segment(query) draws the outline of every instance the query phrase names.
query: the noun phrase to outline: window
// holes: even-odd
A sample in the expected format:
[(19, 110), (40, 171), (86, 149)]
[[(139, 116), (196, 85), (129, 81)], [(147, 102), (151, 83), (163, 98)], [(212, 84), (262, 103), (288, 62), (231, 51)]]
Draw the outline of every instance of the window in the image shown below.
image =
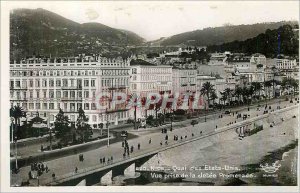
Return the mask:
[(92, 116), (92, 121), (95, 122), (97, 121), (97, 116), (95, 115)]
[(61, 86), (61, 81), (62, 80), (58, 79), (56, 81), (56, 86), (59, 87)]
[(30, 91), (30, 97), (29, 95), (30, 99), (33, 99), (33, 91)]
[(36, 80), (36, 85), (34, 86), (39, 87), (40, 87), (40, 80)]
[(94, 87), (95, 87), (95, 80), (91, 80), (91, 86)]
[(48, 109), (48, 107), (47, 103), (43, 103), (43, 109)]
[(34, 109), (34, 103), (29, 103), (29, 109)]
[(82, 91), (78, 91), (78, 97), (81, 98), (82, 96)]
[(135, 68), (132, 69), (132, 74), (137, 74), (137, 69)]
[(71, 98), (75, 98), (75, 91), (70, 91), (70, 96)]
[(92, 96), (95, 100), (96, 96), (96, 91), (92, 91)]
[(36, 98), (40, 98), (40, 94), (39, 96), (40, 93), (39, 90), (36, 90)]
[(96, 105), (97, 104), (93, 103), (91, 105), (91, 110), (96, 110)]
[(85, 87), (89, 87), (89, 80), (84, 80), (84, 85)]
[(49, 80), (49, 85), (50, 87), (54, 87), (54, 80), (52, 79)]
[(75, 111), (75, 103), (70, 103), (70, 109), (71, 111)]
[(40, 109), (40, 103), (36, 103), (36, 109)]
[(27, 103), (23, 103), (22, 106), (23, 109), (27, 109)]
[(77, 106), (77, 110), (80, 110), (78, 109), (82, 108), (82, 104), (80, 103), (78, 103)]
[(68, 80), (66, 79), (61, 80), (63, 81), (63, 87), (67, 87), (68, 85)]
[(14, 81), (10, 81), (10, 87), (13, 88), (14, 88)]
[(84, 96), (85, 98), (89, 98), (89, 91), (84, 91)]
[(61, 92), (60, 91), (56, 91), (56, 98), (61, 98)]
[(42, 85), (43, 87), (47, 87), (47, 80), (45, 79), (42, 80)]
[(53, 111), (54, 107), (54, 103), (49, 103), (49, 109), (52, 109)]
[(89, 103), (85, 103), (84, 106), (84, 110), (89, 110)]
[(60, 109), (60, 103), (57, 103), (57, 109)]
[(47, 98), (47, 91), (43, 91), (43, 97), (46, 98)]
[(54, 92), (55, 91), (51, 90), (49, 92), (49, 98), (54, 98)]
[(74, 79), (72, 79), (70, 80), (71, 84), (71, 87), (74, 87)]
[(63, 91), (63, 97), (66, 98), (68, 97), (68, 91)]
[(26, 101), (27, 94), (25, 90), (24, 94), (24, 98)]
[(29, 87), (33, 87), (33, 80), (31, 80), (33, 79), (29, 80)]
[(16, 82), (16, 87), (20, 87), (20, 81), (16, 81), (15, 84)]

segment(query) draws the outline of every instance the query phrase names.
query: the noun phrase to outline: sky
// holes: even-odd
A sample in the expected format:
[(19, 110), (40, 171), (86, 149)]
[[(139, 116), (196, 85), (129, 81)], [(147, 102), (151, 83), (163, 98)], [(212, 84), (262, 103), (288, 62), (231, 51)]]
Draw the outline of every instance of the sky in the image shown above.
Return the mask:
[(37, 2), (39, 1), (29, 2), (30, 1), (16, 2), (13, 1), (9, 3), (9, 9), (20, 8), (43, 8), (79, 23), (96, 22), (112, 27), (131, 31), (139, 35), (149, 41), (178, 34), (184, 32), (211, 27), (217, 27), (226, 24), (238, 25), (241, 24), (249, 24), (265, 22), (273, 22), (287, 20), (295, 20), (299, 21), (299, 1), (184, 1), (166, 1), (162, 2), (152, 1), (94, 1), (87, 2), (71, 1), (45, 1)]

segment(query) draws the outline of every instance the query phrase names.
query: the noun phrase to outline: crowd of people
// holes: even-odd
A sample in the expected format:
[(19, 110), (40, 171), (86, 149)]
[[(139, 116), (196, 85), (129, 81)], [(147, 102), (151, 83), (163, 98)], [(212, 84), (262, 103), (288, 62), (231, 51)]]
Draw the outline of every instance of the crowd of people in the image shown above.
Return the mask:
[(29, 174), (29, 179), (35, 179), (39, 177), (37, 176), (41, 176), (44, 172), (47, 173), (50, 171), (47, 165), (47, 164), (40, 162), (37, 163), (37, 162), (33, 163), (31, 165), (31, 171), (30, 169), (28, 176)]

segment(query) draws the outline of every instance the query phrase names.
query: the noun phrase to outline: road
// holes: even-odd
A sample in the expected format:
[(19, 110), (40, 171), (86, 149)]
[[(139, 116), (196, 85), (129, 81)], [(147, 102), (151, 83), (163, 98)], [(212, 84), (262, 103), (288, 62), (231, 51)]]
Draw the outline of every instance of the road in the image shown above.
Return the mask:
[[(66, 156), (58, 159), (51, 160), (46, 162), (50, 170), (50, 172), (44, 174), (39, 178), (40, 184), (51, 179), (51, 174), (54, 172), (58, 178), (61, 176), (74, 174), (75, 168), (77, 167), (79, 173), (87, 169), (96, 166), (102, 167), (99, 162), (99, 158), (107, 157), (106, 158), (113, 156), (115, 162), (119, 160), (123, 160), (123, 149), (121, 146), (121, 141), (113, 144), (108, 147), (101, 147), (97, 149), (91, 150), (84, 153), (84, 161), (80, 162), (78, 158), (78, 154)], [(220, 128), (226, 126), (231, 123), (242, 121), (242, 119), (236, 119), (236, 116), (228, 115), (224, 115), (223, 118), (213, 119), (207, 120), (207, 122), (200, 123), (194, 126), (181, 127), (173, 130), (172, 132), (168, 131), (169, 140), (169, 144), (180, 143), (181, 136), (183, 137), (183, 141), (187, 140), (214, 132), (216, 128), (216, 124)], [(134, 156), (142, 154), (152, 149), (156, 149), (161, 147), (160, 143), (162, 142), (164, 147), (165, 138), (166, 134), (162, 134), (159, 129), (155, 131), (157, 132), (146, 130), (139, 131), (133, 131), (134, 134), (139, 135), (139, 137), (134, 139), (128, 140), (130, 146), (134, 146), (134, 152), (130, 156)], [(245, 113), (250, 114), (250, 117), (254, 117), (259, 116), (263, 114), (263, 108), (260, 108), (260, 112), (253, 108), (249, 111), (245, 110), (238, 112), (244, 114)], [(25, 182), (28, 178), (28, 172), (30, 171), (30, 167), (23, 167), (17, 175)], [(282, 107), (287, 106), (295, 106), (295, 104), (291, 104), (288, 102), (282, 102), (281, 105)], [(173, 138), (174, 134), (179, 136), (179, 141), (174, 141)], [(141, 150), (137, 150), (137, 145), (139, 142), (141, 146)], [(279, 104), (272, 104), (272, 109), (276, 108)], [(149, 144), (149, 139), (151, 138), (152, 142), (153, 143)], [(32, 181), (33, 183), (37, 182)]]
[[(42, 145), (45, 147), (49, 145), (49, 142), (45, 139), (47, 138), (39, 138), (37, 139), (18, 143), (18, 157), (22, 157), (25, 158), (31, 156), (43, 156), (44, 153), (40, 151)], [(126, 130), (130, 132), (136, 132), (133, 128), (133, 124), (126, 124), (124, 125), (112, 126), (110, 130), (113, 131), (119, 132), (123, 130)], [(191, 122), (191, 120), (185, 120), (187, 121), (175, 122), (173, 124), (174, 129), (189, 126)], [(90, 147), (86, 148), (84, 148), (85, 151), (99, 148), (100, 146), (104, 146), (107, 144), (100, 142), (99, 143), (95, 143), (90, 145)], [(207, 120), (214, 119), (218, 118), (221, 112), (219, 111), (215, 111), (217, 112), (211, 112), (214, 114), (210, 114), (206, 116)], [(236, 107), (230, 109), (233, 111), (240, 111), (244, 110), (248, 108), (247, 106), (244, 106), (240, 107)], [(161, 126), (163, 127), (151, 128), (147, 128), (146, 131), (155, 132), (166, 126)], [(267, 103), (277, 104), (279, 100), (283, 101), (283, 99), (274, 99)], [(197, 120), (200, 122), (204, 122), (204, 115), (203, 115)], [(14, 154), (14, 149), (11, 144), (11, 156), (15, 155)], [(251, 110), (256, 110), (257, 106), (258, 105), (255, 105), (250, 107)], [(117, 140), (112, 141), (112, 143), (121, 141), (119, 139)], [(288, 102), (281, 102), (282, 106), (284, 105), (282, 104), (288, 104)], [(98, 135), (98, 131), (94, 131), (94, 135)], [(265, 105), (265, 101), (260, 104)], [(144, 131), (144, 129), (141, 129), (137, 131)], [(170, 127), (169, 123), (166, 127)], [(58, 158), (57, 156), (53, 158)], [(85, 146), (87, 145), (86, 143)]]

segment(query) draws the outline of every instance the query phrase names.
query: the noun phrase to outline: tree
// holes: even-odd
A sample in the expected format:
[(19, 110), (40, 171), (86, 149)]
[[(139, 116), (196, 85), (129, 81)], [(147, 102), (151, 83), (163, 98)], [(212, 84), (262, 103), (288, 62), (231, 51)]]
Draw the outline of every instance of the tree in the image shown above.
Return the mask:
[(220, 92), (221, 96), (220, 100), (223, 101), (224, 106), (225, 104), (225, 103), (228, 97), (226, 93), (224, 92)]
[(78, 113), (79, 114), (76, 123), (76, 128), (77, 134), (78, 132), (81, 138), (81, 141), (84, 142), (88, 140), (92, 134), (92, 130), (89, 124), (87, 124), (88, 120), (88, 119), (85, 114), (84, 110), (81, 108), (79, 108)]
[(232, 96), (233, 92), (234, 91), (229, 88), (226, 88), (224, 91), (226, 94), (228, 101), (229, 99), (228, 103), (231, 104)]
[(200, 91), (201, 95), (206, 95), (207, 97), (208, 106), (210, 103), (211, 97), (211, 93), (214, 92), (215, 88), (214, 90), (214, 85), (213, 85), (209, 82), (205, 82), (202, 86), (202, 87)]
[(20, 118), (22, 117), (26, 117), (26, 112), (19, 106), (13, 106), (15, 107), (11, 107), (10, 112), (10, 117), (14, 118), (14, 131), (11, 131), (11, 134), (15, 136), (14, 138), (17, 139), (20, 137), (15, 135), (18, 133), (20, 132), (17, 132), (17, 131), (20, 126)]
[(69, 125), (70, 122), (67, 116), (65, 116), (63, 111), (61, 110), (63, 109), (59, 109), (59, 112), (55, 117), (54, 127), (56, 135), (55, 133), (55, 135), (57, 139), (58, 139), (65, 144), (67, 144), (68, 143), (70, 138), (72, 137), (71, 128)]
[(238, 86), (235, 90), (234, 93), (234, 95), (237, 97), (239, 104), (241, 100), (240, 99), (241, 95), (242, 96), (243, 89), (242, 88)]
[(272, 86), (272, 82), (274, 81), (271, 80), (269, 80), (267, 81), (264, 82), (265, 93), (267, 89), (267, 93), (269, 100), (270, 98), (270, 87)]
[(210, 95), (212, 102), (213, 100), (213, 104), (215, 104), (215, 101), (218, 97), (215, 90), (214, 89), (211, 93), (211, 97)]
[[(261, 92), (260, 94), (260, 92), (262, 88), (262, 86), (260, 82), (252, 82), (251, 85), (252, 86), (256, 97), (258, 96), (259, 99), (260, 97)], [(258, 90), (258, 94), (257, 96), (257, 92)]]

